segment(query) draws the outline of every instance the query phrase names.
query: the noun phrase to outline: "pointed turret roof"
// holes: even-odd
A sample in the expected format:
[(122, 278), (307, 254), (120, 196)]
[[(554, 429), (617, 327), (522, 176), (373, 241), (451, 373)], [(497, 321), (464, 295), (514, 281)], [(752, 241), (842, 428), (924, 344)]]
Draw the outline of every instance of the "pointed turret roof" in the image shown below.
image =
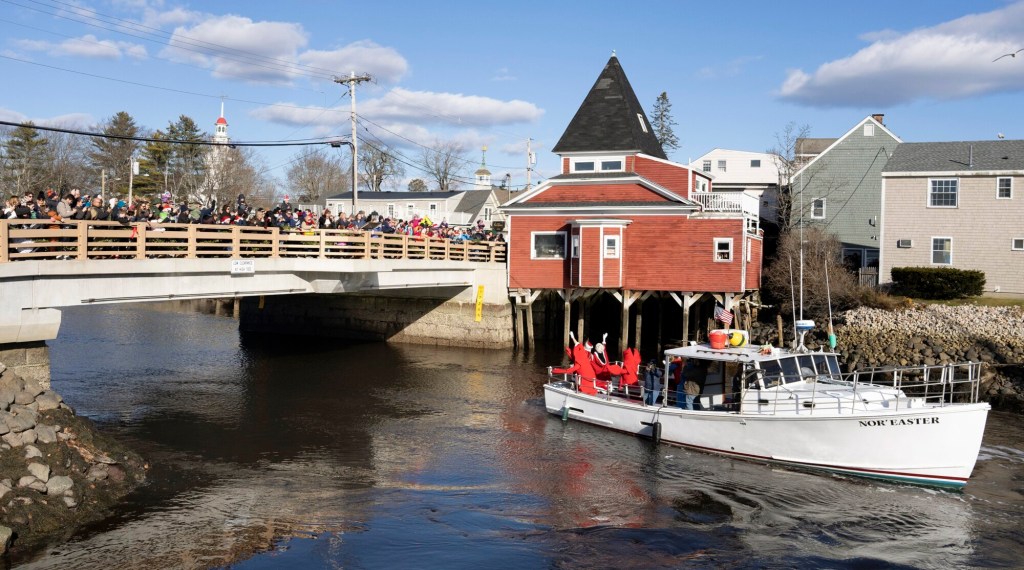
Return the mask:
[(663, 159), (667, 158), (616, 56), (613, 54), (564, 133), (552, 150), (556, 153), (591, 152), (638, 151), (648, 155)]

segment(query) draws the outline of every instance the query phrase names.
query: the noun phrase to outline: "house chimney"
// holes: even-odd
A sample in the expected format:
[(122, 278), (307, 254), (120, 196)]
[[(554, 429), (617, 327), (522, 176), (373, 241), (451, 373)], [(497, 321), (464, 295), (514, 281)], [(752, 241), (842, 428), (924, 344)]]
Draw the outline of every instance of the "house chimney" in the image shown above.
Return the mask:
[(883, 122), (884, 114), (879, 113), (877, 114), (872, 114), (872, 118), (876, 121), (884, 126), (884, 120)]

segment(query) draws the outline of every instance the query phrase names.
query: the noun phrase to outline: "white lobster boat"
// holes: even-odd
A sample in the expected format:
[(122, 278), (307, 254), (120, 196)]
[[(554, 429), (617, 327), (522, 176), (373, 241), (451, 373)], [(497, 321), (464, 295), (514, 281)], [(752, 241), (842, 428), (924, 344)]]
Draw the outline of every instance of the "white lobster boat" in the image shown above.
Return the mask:
[(544, 387), (546, 409), (552, 414), (681, 446), (748, 459), (923, 485), (959, 488), (967, 483), (977, 459), (990, 405), (979, 401), (980, 363), (886, 368), (841, 374), (835, 352), (728, 346), (717, 348), (702, 344), (665, 350), (664, 378), (669, 378), (669, 363), (678, 357), (694, 362), (707, 361), (707, 378), (699, 398), (703, 410), (687, 410), (663, 404), (645, 405), (641, 388), (607, 389), (593, 396), (578, 390), (582, 379), (576, 374), (553, 374), (549, 367), (549, 381)]

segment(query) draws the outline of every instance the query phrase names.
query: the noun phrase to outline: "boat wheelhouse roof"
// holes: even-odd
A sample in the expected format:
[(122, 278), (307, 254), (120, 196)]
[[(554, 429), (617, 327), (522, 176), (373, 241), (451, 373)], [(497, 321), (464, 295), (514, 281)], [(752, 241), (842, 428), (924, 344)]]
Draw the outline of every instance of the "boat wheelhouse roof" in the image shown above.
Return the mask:
[(713, 348), (707, 343), (686, 346), (665, 350), (666, 358), (682, 357), (688, 359), (693, 359), (744, 363), (773, 361), (781, 358), (798, 356), (806, 354), (814, 354), (835, 355), (831, 352), (794, 352), (786, 349), (774, 348), (770, 354), (762, 354), (759, 346), (729, 347), (719, 349)]

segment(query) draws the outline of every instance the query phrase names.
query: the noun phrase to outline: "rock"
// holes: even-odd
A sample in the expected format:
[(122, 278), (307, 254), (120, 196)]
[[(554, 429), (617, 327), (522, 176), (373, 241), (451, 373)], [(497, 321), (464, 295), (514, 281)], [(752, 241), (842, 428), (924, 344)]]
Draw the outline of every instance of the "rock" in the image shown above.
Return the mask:
[(44, 393), (45, 389), (42, 385), (37, 382), (31, 381), (26, 381), (23, 390), (27, 392), (32, 394), (33, 399), (40, 394)]
[(57, 434), (57, 436), (59, 441), (66, 441), (71, 440), (76, 438), (76, 434), (69, 432), (61, 432)]
[(60, 406), (62, 399), (59, 395), (52, 391), (46, 391), (37, 396), (35, 400), (39, 407), (39, 411), (43, 411), (56, 409)]
[(47, 494), (52, 495), (60, 495), (65, 494), (65, 492), (73, 488), (74, 482), (70, 477), (64, 476), (53, 476), (47, 483)]
[(21, 416), (25, 416), (31, 419), (33, 424), (38, 421), (38, 412), (30, 406), (12, 404), (9, 409), (11, 413)]
[(22, 444), (24, 445), (36, 443), (37, 439), (37, 435), (35, 429), (29, 429), (19, 434)]
[(15, 394), (14, 403), (21, 405), (28, 405), (35, 401), (35, 395), (28, 391), (21, 390)]
[(95, 464), (90, 467), (85, 477), (90, 481), (98, 481), (107, 479), (108, 475), (108, 466), (105, 464)]
[(890, 356), (895, 354), (897, 352), (898, 348), (895, 344), (889, 344), (889, 345), (885, 347), (884, 352), (885, 354)]
[(48, 481), (50, 474), (50, 467), (44, 463), (33, 462), (28, 465), (29, 472), (37, 479), (45, 483)]
[(0, 436), (0, 438), (4, 443), (12, 448), (19, 447), (23, 445), (20, 434), (16, 434), (12, 432)]
[(37, 440), (41, 443), (53, 443), (57, 441), (57, 429), (53, 426), (39, 424), (34, 428), (37, 436)]
[(42, 458), (42, 453), (36, 446), (32, 445), (25, 445), (25, 459), (37, 458)]
[(6, 387), (0, 388), (0, 407), (6, 409), (9, 405), (13, 403), (15, 399), (15, 391), (9, 387), (5, 386)]
[(117, 461), (104, 454), (99, 454), (95, 456), (95, 460), (99, 463), (107, 464), (108, 465), (112, 465), (118, 463)]
[(108, 465), (108, 478), (113, 481), (119, 483), (124, 481), (126, 474), (124, 470), (120, 467), (116, 465)]
[(0, 553), (5, 553), (10, 546), (13, 535), (13, 530), (6, 526), (0, 525)]
[(37, 424), (31, 414), (13, 414), (5, 412), (0, 412), (0, 414), (3, 414), (2, 419), (9, 431), (15, 433), (19, 433), (32, 428)]
[(69, 496), (63, 496), (63, 500), (67, 507), (72, 509), (76, 508), (78, 504), (77, 500), (73, 497)]

